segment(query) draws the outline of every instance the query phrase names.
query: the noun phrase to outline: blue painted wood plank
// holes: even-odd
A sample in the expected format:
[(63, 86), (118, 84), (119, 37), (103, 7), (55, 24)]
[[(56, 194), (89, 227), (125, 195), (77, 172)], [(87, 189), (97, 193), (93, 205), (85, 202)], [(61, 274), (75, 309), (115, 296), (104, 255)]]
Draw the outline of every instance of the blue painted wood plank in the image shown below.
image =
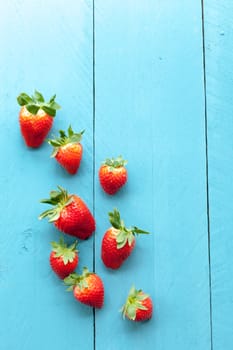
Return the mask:
[(232, 315), (233, 309), (232, 296), (233, 284), (232, 280), (233, 268), (233, 258), (232, 254), (233, 246), (233, 241), (232, 237), (233, 225), (232, 207), (233, 189), (232, 181), (233, 171), (232, 157), (233, 147), (233, 126), (232, 115), (233, 111), (232, 102), (232, 58), (233, 22), (232, 18), (233, 4), (231, 1), (222, 2), (206, 0), (204, 3), (205, 25), (206, 69), (208, 140), (209, 188), (211, 255), (212, 305), (213, 350), (228, 349), (233, 348)]
[[(202, 22), (201, 3), (193, 1), (125, 1), (120, 3), (113, 1), (95, 0), (95, 92), (96, 98), (95, 111), (96, 173), (95, 210), (98, 221), (95, 258), (96, 270), (102, 275), (106, 288), (105, 309), (96, 311), (96, 349), (100, 350), (104, 348), (110, 350), (140, 349), (145, 346), (149, 349), (168, 350), (172, 349), (187, 350), (210, 349), (210, 319), (208, 241), (206, 198), (205, 119), (205, 113), (202, 52)], [(115, 207), (119, 208), (126, 222), (151, 231), (151, 236), (138, 238), (137, 245), (133, 254), (119, 271), (110, 271), (105, 268), (100, 258), (100, 247), (103, 234), (109, 226), (107, 213)], [(129, 181), (123, 190), (113, 197), (109, 197), (102, 192), (98, 182), (97, 171), (103, 159), (120, 154), (128, 160)], [(143, 289), (151, 295), (154, 301), (154, 315), (151, 321), (141, 325), (122, 320), (118, 311), (125, 299), (131, 284)]]
[[(63, 0), (38, 1), (20, 0), (0, 3), (0, 51), (0, 93), (1, 161), (2, 165), (0, 179), (2, 191), (1, 195), (0, 280), (0, 301), (1, 305), (0, 326), (1, 347), (5, 350), (15, 350), (80, 348), (93, 349), (93, 310), (77, 303), (73, 298), (71, 293), (67, 293), (62, 283), (50, 270), (48, 259), (50, 252), (50, 242), (60, 236), (57, 230), (46, 222), (39, 222), (37, 218), (40, 212), (46, 209), (38, 200), (47, 197), (50, 190), (60, 185), (81, 196), (92, 210), (93, 202), (92, 184), (93, 180), (93, 116), (92, 71), (93, 62), (92, 27), (92, 1), (86, 0), (67, 3)], [(75, 130), (86, 130), (83, 139), (84, 154), (79, 173), (75, 176), (70, 176), (50, 158), (51, 147), (45, 143), (40, 149), (32, 150), (25, 147), (19, 132), (18, 119), (19, 108), (16, 102), (16, 97), (21, 91), (32, 92), (36, 88), (48, 98), (56, 92), (58, 101), (63, 107), (57, 114), (51, 134), (57, 134), (59, 129), (67, 128), (71, 122)], [(80, 243), (80, 266), (87, 265), (91, 270), (93, 263), (93, 239)]]

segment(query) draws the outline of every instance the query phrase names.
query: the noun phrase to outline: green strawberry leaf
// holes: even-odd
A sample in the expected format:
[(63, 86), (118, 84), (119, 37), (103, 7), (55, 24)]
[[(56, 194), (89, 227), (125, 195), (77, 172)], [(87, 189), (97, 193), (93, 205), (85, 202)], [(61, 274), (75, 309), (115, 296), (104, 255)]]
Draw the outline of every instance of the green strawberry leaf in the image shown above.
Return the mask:
[(127, 239), (129, 246), (131, 246), (135, 239), (133, 234), (131, 231), (129, 234), (128, 232)]
[[(49, 216), (53, 214), (53, 209), (49, 209), (45, 211), (41, 214), (40, 214), (38, 218), (40, 219), (38, 220), (40, 220), (46, 217), (51, 217)], [(47, 202), (42, 202), (45, 203)]]
[(66, 195), (64, 190), (64, 192), (60, 191), (51, 191), (50, 194), (50, 198), (46, 199), (43, 199), (39, 202), (44, 203), (54, 205), (58, 204), (63, 198), (69, 199), (68, 198), (67, 192)]
[(132, 226), (132, 232), (138, 234), (150, 234), (150, 232), (145, 231), (136, 227), (135, 225), (133, 228)]
[(69, 291), (73, 291), (74, 288), (77, 283), (78, 275), (74, 272), (75, 273), (71, 273), (69, 276), (65, 277), (65, 279), (63, 281), (65, 285), (70, 286), (65, 290)]
[(122, 225), (123, 222), (121, 220), (119, 211), (116, 209), (115, 208), (113, 212), (109, 212), (109, 220), (113, 227), (117, 229), (120, 229)]
[(126, 232), (124, 230), (120, 231), (117, 235), (116, 239), (117, 245), (117, 249), (119, 249), (123, 248), (126, 244), (128, 239), (127, 234), (127, 232)]
[(63, 208), (68, 205), (73, 201), (73, 197), (72, 195), (68, 195), (67, 191), (60, 186), (58, 186), (59, 191), (51, 191), (50, 194), (50, 198), (46, 199), (42, 199), (40, 202), (42, 203), (49, 204), (54, 206), (54, 208), (44, 211), (41, 215), (40, 213), (39, 219), (44, 219), (42, 218), (48, 217), (49, 222), (53, 222), (57, 220), (60, 216), (60, 214)]
[(57, 207), (57, 210), (53, 210), (53, 212), (49, 215), (47, 215), (49, 220), (47, 220), (51, 223), (59, 219), (60, 215), (60, 211)]
[(26, 108), (29, 112), (33, 114), (37, 114), (38, 110), (39, 111), (40, 108), (41, 107), (36, 104), (28, 104), (27, 103)]
[(142, 301), (149, 297), (150, 296), (146, 294), (140, 289), (138, 290), (137, 291), (133, 285), (130, 290), (127, 298), (125, 303), (122, 308), (121, 311), (123, 313), (123, 317), (127, 316), (130, 319), (135, 321), (137, 309), (138, 310), (148, 310), (148, 308), (142, 304)]
[(61, 108), (61, 106), (57, 103), (54, 101), (50, 103), (50, 107), (56, 110), (62, 109)]
[(40, 102), (44, 102), (45, 101), (43, 96), (39, 91), (35, 90), (34, 95), (36, 101)]
[[(70, 262), (74, 262), (73, 261), (75, 257), (75, 252), (72, 251), (67, 248), (66, 250), (64, 249), (62, 256), (65, 266), (66, 265)], [(60, 256), (62, 255), (57, 255)], [(58, 252), (57, 254), (59, 254)]]
[(121, 157), (123, 156), (119, 156), (116, 158), (108, 158), (102, 163), (109, 166), (113, 168), (124, 167), (127, 163), (128, 162)]
[(57, 154), (59, 150), (59, 147), (54, 147), (52, 154), (49, 156), (52, 158), (56, 157)]
[(58, 242), (51, 242), (53, 252), (55, 253), (55, 257), (60, 257), (62, 258), (65, 265), (66, 265), (70, 262), (73, 262), (74, 258), (75, 259), (77, 252), (77, 244), (78, 244), (77, 240), (72, 244), (69, 247), (65, 242), (63, 236), (62, 235)]
[(51, 245), (54, 251), (57, 249), (58, 245), (58, 243), (53, 241), (52, 243), (51, 241)]
[(131, 296), (136, 296), (137, 292), (138, 292), (135, 287), (134, 284), (130, 289), (128, 297)]
[(85, 279), (80, 279), (79, 284), (78, 282), (79, 287), (81, 290), (84, 289), (88, 288), (88, 285)]
[(69, 246), (69, 249), (73, 251), (76, 251), (77, 250), (77, 246), (78, 242), (77, 239), (74, 243)]
[(148, 298), (149, 296), (149, 295), (145, 293), (140, 290), (139, 290), (137, 294), (137, 299), (141, 301), (142, 301)]
[[(61, 202), (61, 201), (63, 202), (67, 202), (69, 200), (69, 196), (67, 191), (63, 188), (60, 186), (58, 186), (59, 191), (52, 190), (50, 193), (50, 198), (54, 204), (57, 204)], [(72, 198), (71, 196), (70, 198)]]
[(138, 302), (137, 307), (138, 309), (143, 310), (148, 310), (148, 308), (140, 303), (140, 305)]
[[(65, 137), (66, 139), (66, 134), (63, 130), (59, 130), (60, 138), (64, 139)], [(57, 140), (57, 142), (58, 142), (58, 141)]]
[(49, 103), (50, 104), (51, 104), (55, 101), (56, 97), (56, 94), (55, 94), (50, 98)]
[(40, 203), (47, 204), (48, 204), (54, 205), (56, 203), (51, 199), (44, 199), (40, 200)]
[(68, 130), (68, 137), (72, 137), (74, 133), (72, 128), (70, 124)]
[[(68, 129), (67, 134), (63, 130), (59, 130), (59, 137), (57, 137), (53, 139), (49, 139), (47, 140), (50, 145), (56, 148), (58, 148), (68, 144), (74, 143), (78, 143), (81, 141), (84, 130), (79, 133), (75, 133), (70, 125)], [(55, 157), (54, 156), (55, 153), (55, 156), (58, 150), (54, 150), (56, 151), (52, 153), (51, 157)]]
[(55, 100), (56, 96), (56, 95), (52, 96), (52, 98), (48, 101), (50, 102), (45, 102), (43, 95), (39, 91), (35, 90), (34, 95), (31, 97), (25, 93), (21, 93), (17, 98), (17, 100), (20, 106), (25, 106), (27, 110), (31, 113), (35, 115), (38, 113), (39, 109), (42, 109), (44, 112), (53, 117), (56, 115), (56, 110), (57, 110), (61, 108), (59, 104), (57, 104)]
[(69, 142), (72, 143), (79, 143), (81, 141), (83, 133), (86, 131), (84, 130), (82, 131), (78, 134), (75, 134), (75, 133), (69, 138)]
[(75, 286), (69, 286), (66, 290), (67, 291), (69, 291), (67, 292), (73, 291), (74, 287)]
[(90, 274), (92, 274), (85, 266), (83, 269), (83, 273), (80, 275), (76, 273), (72, 273), (67, 277), (64, 279), (64, 283), (67, 285), (74, 286), (78, 285), (80, 289), (87, 288), (88, 288), (88, 285), (86, 279)]
[(27, 105), (28, 103), (32, 103), (33, 101), (31, 97), (25, 93), (21, 93), (17, 98), (18, 104), (21, 106)]
[(54, 147), (60, 147), (60, 143), (54, 139), (50, 139), (49, 141), (48, 139), (49, 144), (53, 146)]
[(56, 114), (56, 110), (53, 108), (49, 106), (43, 105), (42, 104), (41, 108), (44, 112), (51, 116), (55, 116)]
[(134, 237), (135, 234), (149, 234), (149, 232), (140, 229), (135, 226), (134, 226), (130, 228), (126, 228), (124, 224), (124, 221), (122, 220), (121, 219), (119, 211), (115, 208), (113, 212), (109, 212), (109, 220), (112, 226), (116, 229), (120, 231), (117, 235), (116, 240), (117, 244), (117, 248), (120, 249), (124, 247), (127, 241), (130, 247), (133, 243), (135, 238)]
[(136, 307), (133, 305), (129, 304), (126, 310), (126, 313), (129, 319), (134, 320), (135, 320), (136, 316)]

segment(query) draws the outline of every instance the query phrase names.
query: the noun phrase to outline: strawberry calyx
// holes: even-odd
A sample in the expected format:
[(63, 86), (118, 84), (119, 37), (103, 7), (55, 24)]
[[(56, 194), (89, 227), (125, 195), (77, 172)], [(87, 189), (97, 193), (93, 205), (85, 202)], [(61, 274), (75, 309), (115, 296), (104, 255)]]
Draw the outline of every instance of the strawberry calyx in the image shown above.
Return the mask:
[(136, 318), (136, 314), (137, 310), (148, 310), (148, 308), (143, 305), (142, 301), (143, 301), (149, 297), (149, 295), (143, 292), (141, 289), (137, 290), (136, 289), (133, 285), (130, 290), (127, 298), (125, 303), (122, 307), (121, 310), (124, 320), (126, 316), (131, 320), (135, 320)]
[(83, 130), (79, 133), (75, 133), (70, 125), (68, 129), (67, 134), (63, 130), (59, 130), (59, 132), (60, 136), (56, 138), (47, 140), (50, 145), (54, 147), (53, 153), (52, 153), (51, 157), (55, 157), (60, 147), (70, 144), (78, 143), (81, 141), (83, 133), (86, 131), (84, 130)]
[(119, 211), (115, 208), (113, 212), (109, 212), (109, 220), (113, 227), (119, 231), (119, 232), (116, 237), (117, 247), (117, 249), (122, 249), (128, 242), (129, 246), (131, 246), (134, 240), (135, 233), (136, 234), (149, 234), (149, 232), (142, 230), (135, 226), (128, 228), (126, 228), (123, 220), (121, 219)]
[(44, 219), (42, 218), (48, 217), (48, 222), (53, 222), (59, 219), (61, 211), (62, 211), (64, 207), (70, 204), (73, 200), (73, 196), (68, 194), (68, 193), (65, 189), (60, 186), (58, 186), (58, 191), (54, 190), (50, 192), (50, 198), (46, 199), (43, 199), (39, 202), (51, 205), (55, 207), (47, 210), (40, 214), (39, 219)]
[(112, 170), (116, 168), (124, 167), (127, 163), (128, 162), (121, 157), (123, 156), (119, 156), (116, 158), (107, 158), (103, 163), (103, 165), (106, 165), (110, 167), (110, 170)]
[(67, 291), (71, 291), (73, 290), (75, 286), (79, 286), (80, 289), (88, 288), (88, 283), (87, 285), (86, 278), (94, 273), (90, 272), (89, 271), (87, 267), (85, 267), (83, 268), (83, 272), (82, 274), (72, 273), (67, 277), (64, 280), (65, 285), (69, 286), (67, 289)]
[(17, 101), (20, 106), (25, 106), (25, 107), (28, 111), (34, 115), (36, 115), (41, 108), (44, 112), (52, 117), (55, 117), (56, 113), (57, 110), (61, 108), (61, 106), (55, 101), (56, 95), (56, 94), (52, 96), (48, 102), (45, 102), (44, 96), (39, 92), (40, 91), (35, 90), (34, 95), (30, 96), (24, 92), (20, 94), (17, 98)]
[(56, 241), (51, 242), (52, 247), (52, 251), (56, 254), (53, 255), (57, 258), (62, 257), (64, 264), (67, 265), (69, 261), (71, 264), (75, 258), (78, 251), (77, 250), (77, 244), (78, 244), (77, 240), (72, 244), (69, 246), (64, 242), (64, 238), (62, 236), (59, 241), (60, 242), (54, 242)]

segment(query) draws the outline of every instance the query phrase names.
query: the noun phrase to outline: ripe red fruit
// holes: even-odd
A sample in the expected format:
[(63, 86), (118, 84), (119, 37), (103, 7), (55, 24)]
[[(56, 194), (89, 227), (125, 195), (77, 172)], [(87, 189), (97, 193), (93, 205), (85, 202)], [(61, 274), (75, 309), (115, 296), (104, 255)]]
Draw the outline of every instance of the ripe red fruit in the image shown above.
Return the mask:
[(86, 205), (80, 197), (74, 194), (68, 194), (68, 192), (60, 186), (58, 186), (58, 191), (50, 191), (50, 198), (48, 199), (41, 200), (41, 203), (45, 203), (50, 204), (54, 206), (54, 208), (47, 210), (40, 215), (38, 219), (42, 219), (48, 216), (49, 222), (53, 222), (56, 227), (61, 231), (65, 233), (76, 237), (82, 239), (87, 239), (95, 230), (95, 219)]
[(70, 286), (68, 289), (69, 291), (73, 291), (74, 297), (80, 302), (95, 308), (102, 308), (104, 301), (104, 286), (102, 281), (100, 277), (96, 274), (92, 272), (89, 272), (87, 268), (83, 268), (83, 272), (81, 276), (75, 273), (71, 274), (63, 280), (65, 284)]
[(77, 245), (77, 241), (76, 241), (68, 247), (63, 238), (64, 237), (60, 238), (59, 242), (51, 242), (52, 247), (52, 251), (50, 255), (50, 264), (53, 271), (62, 279), (63, 279), (73, 272), (76, 268), (78, 264), (79, 259), (78, 256)]
[(152, 316), (153, 310), (153, 306), (152, 299), (148, 296), (150, 295), (146, 294), (141, 290), (136, 290), (134, 286), (130, 289), (126, 302), (121, 309), (124, 318), (128, 318), (129, 320), (136, 321), (136, 322), (149, 320)]
[(105, 233), (102, 240), (101, 251), (101, 256), (102, 260), (106, 267), (110, 268), (115, 269), (119, 268), (132, 252), (134, 248), (136, 240), (135, 239), (135, 234), (148, 234), (148, 232), (142, 230), (134, 226), (130, 228), (126, 228), (124, 224), (123, 220), (121, 220), (119, 211), (115, 208), (114, 211), (109, 213), (109, 219), (112, 226)]
[(52, 153), (51, 157), (54, 157), (61, 166), (66, 169), (67, 172), (71, 174), (75, 174), (79, 168), (82, 157), (83, 150), (82, 146), (80, 142), (84, 131), (78, 133), (74, 133), (71, 126), (69, 126), (67, 135), (63, 130), (59, 130), (60, 137), (53, 139), (48, 139), (48, 143), (54, 147), (53, 153)]
[(112, 195), (114, 194), (126, 183), (127, 179), (127, 171), (125, 167), (127, 163), (127, 161), (123, 160), (121, 156), (117, 157), (119, 158), (106, 159), (106, 160), (100, 168), (99, 171), (99, 180), (102, 187), (104, 191), (108, 194)]
[(25, 93), (21, 93), (17, 98), (18, 103), (22, 107), (20, 111), (19, 116), (20, 129), (25, 142), (28, 147), (38, 148), (43, 142), (48, 134), (52, 126), (54, 118), (56, 114), (56, 110), (60, 109), (60, 106), (55, 102), (56, 94), (48, 101), (50, 102), (45, 102), (43, 95), (39, 92), (35, 90), (35, 93), (31, 97)]

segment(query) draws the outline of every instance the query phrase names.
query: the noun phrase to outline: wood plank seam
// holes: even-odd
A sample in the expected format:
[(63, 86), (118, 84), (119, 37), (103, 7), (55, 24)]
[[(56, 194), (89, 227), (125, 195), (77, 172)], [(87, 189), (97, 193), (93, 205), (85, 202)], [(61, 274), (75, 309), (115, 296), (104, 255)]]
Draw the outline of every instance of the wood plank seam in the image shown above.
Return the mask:
[(204, 95), (204, 106), (205, 128), (205, 147), (206, 169), (206, 200), (207, 220), (208, 242), (208, 255), (209, 277), (209, 292), (210, 322), (210, 346), (211, 350), (213, 350), (213, 338), (212, 315), (212, 285), (211, 262), (211, 242), (210, 217), (209, 212), (210, 214), (209, 199), (209, 172), (208, 149), (208, 113), (207, 106), (206, 71), (206, 58), (205, 35), (205, 19), (204, 4), (204, 0), (201, 0), (202, 16), (202, 29), (203, 61), (203, 73)]
[[(92, 183), (93, 189), (93, 214), (95, 218), (95, 178), (96, 168), (95, 163), (96, 159), (95, 154), (95, 2), (96, 1), (92, 0), (92, 50), (93, 48), (92, 55), (92, 60), (93, 64), (92, 69), (92, 78), (93, 100), (93, 179)], [(97, 349), (96, 348), (96, 319), (95, 308), (93, 308), (93, 350)], [(95, 251), (96, 247), (95, 240), (95, 234), (94, 232), (93, 239), (93, 270), (95, 273), (96, 267), (96, 262)]]

